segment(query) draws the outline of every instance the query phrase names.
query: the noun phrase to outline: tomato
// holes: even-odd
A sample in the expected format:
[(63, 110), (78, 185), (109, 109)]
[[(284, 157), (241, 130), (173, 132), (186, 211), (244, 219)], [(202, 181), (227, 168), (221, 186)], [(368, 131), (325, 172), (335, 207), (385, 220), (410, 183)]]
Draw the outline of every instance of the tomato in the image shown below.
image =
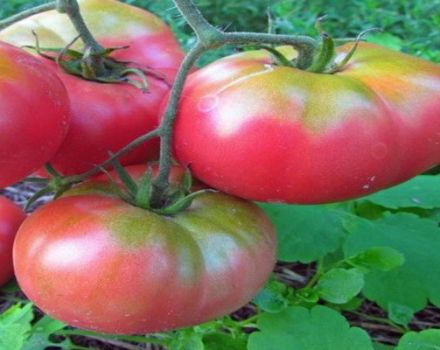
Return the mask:
[[(273, 226), (263, 212), (254, 204), (220, 193), (205, 193), (195, 199), (189, 209), (172, 216), (163, 216), (130, 205), (112, 194), (112, 188), (106, 178), (101, 176), (75, 188), (64, 196), (36, 210), (21, 226), (14, 247), (14, 263), (17, 279), (25, 294), (46, 313), (73, 326), (101, 332), (120, 334), (137, 334), (161, 331), (197, 324), (232, 312), (250, 300), (264, 283), (272, 271), (275, 261), (275, 238)], [(132, 174), (137, 173), (135, 169), (128, 170)]]
[[(239, 54), (219, 60), (191, 75), (185, 87), (174, 131), (174, 151), (181, 164), (190, 165), (194, 176), (216, 189), (251, 200), (274, 201), (293, 203), (318, 203), (339, 201), (362, 196), (404, 181), (440, 162), (440, 66), (429, 62), (368, 43), (361, 43), (350, 62), (340, 71), (334, 74), (320, 74), (274, 65), (270, 55), (262, 51)], [(338, 59), (346, 54), (354, 44), (346, 44), (338, 49)]]
[(0, 286), (2, 286), (12, 278), (14, 274), (13, 269), (13, 261), (12, 256), (13, 244), (16, 233), (20, 225), (25, 218), (25, 215), (21, 208), (16, 205), (5, 197), (0, 196)]
[[(108, 158), (108, 151), (115, 152), (137, 137), (155, 128), (158, 124), (158, 107), (162, 98), (168, 90), (183, 57), (183, 53), (170, 29), (155, 16), (145, 11), (114, 0), (81, 0), (79, 3), (82, 15), (98, 42), (106, 47), (129, 47), (114, 52), (111, 56), (121, 61), (133, 62), (130, 66), (153, 70), (167, 81), (153, 76), (147, 76), (150, 90), (146, 93), (128, 84), (106, 84), (84, 80), (66, 73), (49, 60), (41, 58), (45, 64), (56, 71), (68, 89), (72, 105), (72, 125), (65, 141), (57, 154), (51, 161), (55, 168), (61, 172), (68, 175), (85, 171)], [(78, 35), (66, 16), (51, 10), (21, 21), (3, 30), (0, 34), (0, 38), (16, 45), (36, 45), (32, 30), (36, 31), (42, 48), (64, 47)], [(122, 160), (122, 164), (139, 163), (148, 158), (156, 158), (158, 153), (158, 141), (154, 140), (138, 148)], [(81, 50), (80, 42), (72, 47)]]
[(68, 96), (63, 85), (56, 75), (50, 72), (36, 59), (22, 50), (5, 43), (0, 42), (0, 188), (8, 186), (24, 178), (40, 167), (54, 155), (66, 135), (70, 117)]

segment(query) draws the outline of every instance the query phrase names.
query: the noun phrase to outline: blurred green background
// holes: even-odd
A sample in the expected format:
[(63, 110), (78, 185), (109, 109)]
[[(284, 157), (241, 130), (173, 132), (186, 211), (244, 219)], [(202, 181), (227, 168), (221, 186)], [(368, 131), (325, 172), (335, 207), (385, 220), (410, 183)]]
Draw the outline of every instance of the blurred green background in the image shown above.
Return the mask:
[[(440, 0), (280, 0), (276, 1), (262, 0), (195, 0), (201, 10), (212, 23), (227, 30), (268, 31), (268, 10), (272, 15), (273, 29), (280, 33), (317, 35), (313, 25), (317, 17), (327, 15), (323, 28), (335, 37), (354, 37), (363, 30), (375, 27), (382, 28), (382, 32), (368, 35), (368, 40), (375, 42), (438, 62), (440, 62)], [(193, 39), (190, 31), (170, 0), (124, 0), (128, 3), (146, 8), (160, 16), (170, 23), (183, 45), (187, 47)], [(0, 0), (0, 17), (2, 18), (29, 7), (47, 2), (43, 0)], [(222, 53), (211, 54), (212, 59)]]

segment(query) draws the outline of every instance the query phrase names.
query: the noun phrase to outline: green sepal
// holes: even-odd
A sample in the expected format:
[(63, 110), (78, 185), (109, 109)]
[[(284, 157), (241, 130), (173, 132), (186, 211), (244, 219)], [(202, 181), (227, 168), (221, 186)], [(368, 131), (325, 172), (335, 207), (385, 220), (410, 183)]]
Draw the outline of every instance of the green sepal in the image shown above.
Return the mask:
[(135, 202), (138, 207), (145, 209), (149, 209), (150, 207), (150, 203), (152, 191), (152, 168), (150, 167), (149, 166), (147, 171), (144, 175), (138, 186), (138, 190), (135, 196)]
[(322, 42), (320, 51), (319, 52), (311, 66), (306, 70), (314, 73), (321, 73), (325, 72), (327, 67), (332, 63), (336, 54), (335, 44), (333, 38), (326, 33), (321, 33)]
[(279, 66), (290, 67), (295, 67), (294, 63), (283, 55), (282, 53), (275, 48), (265, 45), (260, 45), (259, 48), (268, 51), (271, 55), (275, 64)]
[(216, 192), (215, 190), (209, 189), (204, 189), (192, 193), (186, 196), (182, 197), (173, 203), (163, 208), (155, 209), (151, 209), (155, 212), (162, 215), (174, 215), (183, 210), (188, 208), (192, 203), (193, 200), (197, 197), (203, 194), (210, 192)]
[[(125, 169), (116, 158), (113, 158), (111, 162), (111, 163), (117, 174), (120, 180), (121, 180), (125, 187), (131, 195), (135, 196), (137, 194), (138, 190), (138, 185), (128, 173)], [(111, 152), (109, 153), (110, 157), (113, 157), (113, 154)]]
[(346, 66), (353, 56), (357, 49), (359, 43), (366, 34), (371, 31), (376, 31), (381, 29), (378, 28), (370, 28), (360, 33), (357, 37), (353, 46), (350, 50), (339, 63), (333, 63), (333, 64), (327, 71), (327, 73), (331, 73), (329, 74), (335, 73), (341, 70)]
[(33, 203), (35, 203), (37, 200), (45, 195), (49, 194), (53, 192), (53, 189), (49, 186), (48, 186), (44, 188), (35, 193), (27, 202), (24, 208), (25, 211), (28, 211)]

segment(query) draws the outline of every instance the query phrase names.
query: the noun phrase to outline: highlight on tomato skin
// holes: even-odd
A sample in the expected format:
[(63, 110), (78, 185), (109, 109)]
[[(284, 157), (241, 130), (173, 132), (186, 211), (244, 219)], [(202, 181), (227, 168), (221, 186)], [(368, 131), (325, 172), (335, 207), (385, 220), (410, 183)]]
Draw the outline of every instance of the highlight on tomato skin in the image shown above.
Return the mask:
[(17, 231), (26, 216), (22, 209), (6, 198), (0, 195), (0, 286), (2, 286), (13, 278), (14, 274), (12, 252), (14, 239)]
[[(360, 43), (353, 57), (341, 71), (333, 74), (318, 74), (272, 64), (271, 55), (264, 51), (247, 52), (221, 59), (190, 75), (185, 87), (174, 131), (174, 153), (182, 165), (190, 165), (195, 176), (212, 187), (233, 195), (252, 200), (307, 204), (333, 202), (359, 197), (402, 182), (440, 163), (440, 65), (368, 43)], [(338, 48), (338, 60), (354, 45), (350, 43)], [(297, 54), (281, 49), (290, 59)]]
[[(134, 139), (154, 129), (158, 124), (158, 107), (163, 97), (169, 90), (184, 54), (174, 35), (165, 23), (149, 12), (115, 0), (80, 0), (79, 4), (86, 23), (97, 41), (106, 48), (120, 48), (112, 53), (111, 57), (123, 62), (131, 62), (130, 67), (142, 69), (152, 73), (147, 75), (149, 91), (145, 93), (130, 84), (113, 84), (88, 81), (65, 72), (50, 60), (39, 57), (48, 69), (54, 70), (65, 84), (72, 102), (72, 119), (69, 133), (51, 163), (57, 170), (66, 175), (77, 174), (87, 170), (107, 159), (109, 151), (116, 152)], [(18, 46), (28, 45), (35, 46), (36, 40), (32, 32), (36, 33), (41, 48), (62, 48), (69, 44), (78, 34), (66, 15), (52, 10), (35, 15), (9, 26), (0, 32), (0, 39)], [(155, 139), (140, 146), (121, 159), (122, 164), (134, 164), (143, 162), (149, 159), (157, 159), (159, 150), (159, 142)], [(79, 40), (70, 48), (81, 51), (84, 44)], [(36, 54), (34, 50), (29, 51)]]
[(44, 164), (53, 157), (66, 135), (70, 120), (70, 105), (66, 90), (59, 78), (53, 73), (47, 70), (41, 62), (31, 55), (20, 49), (0, 41), (0, 188), (8, 186), (23, 179)]
[[(22, 290), (38, 307), (51, 316), (75, 327), (112, 334), (141, 334), (164, 331), (198, 324), (228, 314), (250, 301), (267, 280), (275, 264), (276, 240), (273, 226), (262, 210), (252, 203), (220, 193), (205, 193), (197, 197), (189, 208), (173, 216), (163, 216), (128, 204), (115, 195), (109, 182), (101, 175), (74, 188), (62, 197), (39, 208), (22, 224), (14, 246), (14, 263), (17, 279)], [(128, 172), (136, 179), (140, 173), (139, 167), (127, 167)], [(174, 167), (171, 178), (178, 180), (182, 175), (182, 169)]]

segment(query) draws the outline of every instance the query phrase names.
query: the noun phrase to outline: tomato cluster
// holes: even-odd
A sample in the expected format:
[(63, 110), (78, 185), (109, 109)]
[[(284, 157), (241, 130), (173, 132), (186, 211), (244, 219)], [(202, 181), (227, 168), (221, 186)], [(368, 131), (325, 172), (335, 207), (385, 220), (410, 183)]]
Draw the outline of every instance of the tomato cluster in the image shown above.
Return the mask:
[[(185, 84), (174, 129), (173, 152), (180, 164), (189, 167), (196, 177), (212, 188), (226, 192), (202, 191), (192, 198), (183, 166), (173, 166), (168, 189), (158, 201), (161, 211), (138, 196), (150, 196), (154, 188), (146, 186), (157, 174), (157, 168), (138, 164), (158, 158), (159, 145), (155, 139), (132, 151), (120, 160), (126, 168), (114, 163), (115, 169), (77, 184), (30, 215), (20, 227), (11, 254), (13, 237), (25, 215), (0, 197), (0, 285), (12, 277), (12, 263), (18, 282), (27, 296), (45, 312), (73, 326), (102, 332), (126, 334), (147, 333), (192, 325), (227, 314), (249, 301), (267, 280), (275, 264), (276, 238), (272, 224), (262, 211), (249, 200), (295, 203), (328, 203), (358, 197), (401, 182), (440, 163), (440, 66), (371, 44), (362, 43), (347, 64), (341, 64), (354, 44), (339, 46), (332, 74), (312, 72), (278, 64), (274, 55), (264, 50), (242, 53), (219, 60), (191, 74)], [(0, 32), (0, 74), (0, 187), (8, 186), (25, 178), (48, 162), (63, 175), (79, 174), (97, 165), (137, 137), (157, 128), (162, 108), (184, 55), (169, 28), (152, 14), (114, 0), (79, 0), (81, 12), (91, 32), (100, 44), (107, 49), (112, 63), (125, 65), (130, 72), (144, 73), (134, 76), (134, 84), (98, 81), (66, 72), (62, 55), (76, 56), (82, 49), (74, 27), (63, 14), (53, 11), (44, 12), (15, 23)], [(293, 62), (297, 53), (290, 48), (278, 48), (279, 54)], [(162, 211), (163, 207), (187, 198), (192, 199), (172, 212)], [(25, 53), (19, 46), (34, 47)]]

